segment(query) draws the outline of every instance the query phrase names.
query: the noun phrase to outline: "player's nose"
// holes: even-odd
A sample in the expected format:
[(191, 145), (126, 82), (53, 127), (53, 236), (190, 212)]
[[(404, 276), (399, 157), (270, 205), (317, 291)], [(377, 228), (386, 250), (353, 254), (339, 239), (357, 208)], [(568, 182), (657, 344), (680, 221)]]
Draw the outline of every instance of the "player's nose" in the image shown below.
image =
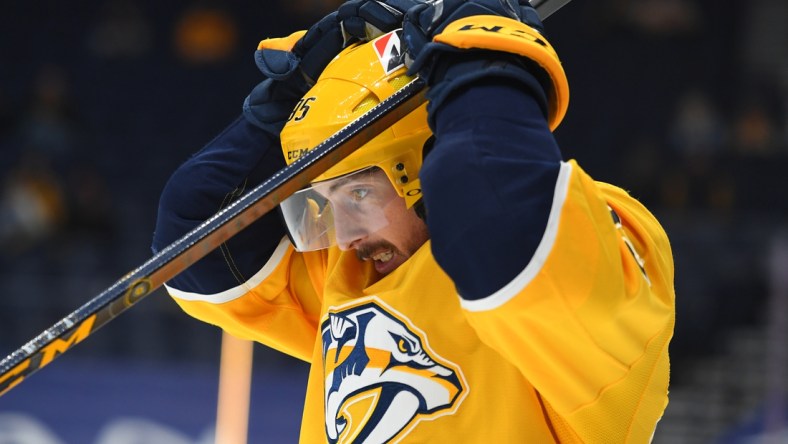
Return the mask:
[(368, 236), (368, 231), (365, 226), (363, 220), (359, 220), (358, 216), (353, 216), (344, 211), (335, 211), (335, 224), (334, 228), (335, 232), (336, 244), (341, 250), (346, 251), (356, 248), (358, 244)]

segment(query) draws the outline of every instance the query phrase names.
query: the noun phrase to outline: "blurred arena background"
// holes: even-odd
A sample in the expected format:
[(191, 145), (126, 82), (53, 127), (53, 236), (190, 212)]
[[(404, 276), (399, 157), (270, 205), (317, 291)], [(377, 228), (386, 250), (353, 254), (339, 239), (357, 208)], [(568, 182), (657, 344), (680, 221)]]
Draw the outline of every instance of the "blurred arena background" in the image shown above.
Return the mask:
[[(574, 157), (596, 178), (626, 187), (660, 217), (672, 241), (676, 264), (677, 322), (673, 346), (672, 400), (653, 440), (658, 443), (788, 443), (788, 149), (788, 4), (783, 0), (575, 0), (547, 21), (547, 28), (568, 72), (573, 97), (569, 113), (556, 134), (567, 158)], [(239, 113), (242, 100), (260, 78), (251, 57), (258, 40), (304, 28), (338, 4), (338, 0), (232, 0), (222, 1), (84, 0), (78, 2), (42, 1), (2, 2), (0, 37), (0, 353), (3, 357), (84, 303), (151, 256), (149, 246), (159, 192), (173, 169)], [(0, 442), (26, 444), (213, 443), (221, 332), (185, 316), (160, 290), (0, 399)], [(306, 365), (256, 345), (248, 442), (296, 442), (306, 376)]]

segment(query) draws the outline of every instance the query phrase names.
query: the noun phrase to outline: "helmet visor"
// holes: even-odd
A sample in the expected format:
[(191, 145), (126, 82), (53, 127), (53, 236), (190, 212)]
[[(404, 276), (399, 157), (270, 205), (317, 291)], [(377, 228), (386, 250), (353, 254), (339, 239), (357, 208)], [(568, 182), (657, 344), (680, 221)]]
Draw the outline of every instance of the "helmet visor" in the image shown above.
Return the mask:
[(388, 226), (390, 222), (385, 208), (395, 199), (400, 199), (384, 172), (378, 168), (373, 167), (358, 171), (339, 177), (315, 183), (308, 187), (295, 193), (280, 204), (283, 216), (296, 250), (302, 252), (324, 249), (336, 245), (346, 249), (351, 245), (353, 240), (365, 238)]

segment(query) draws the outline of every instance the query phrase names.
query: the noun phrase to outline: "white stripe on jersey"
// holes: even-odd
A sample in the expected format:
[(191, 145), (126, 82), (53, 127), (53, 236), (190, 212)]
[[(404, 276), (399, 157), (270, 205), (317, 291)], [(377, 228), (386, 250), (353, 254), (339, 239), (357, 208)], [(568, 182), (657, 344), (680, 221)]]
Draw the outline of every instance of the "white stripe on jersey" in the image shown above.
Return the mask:
[(476, 312), (491, 310), (501, 306), (516, 295), (531, 282), (541, 269), (553, 247), (557, 234), (560, 216), (568, 191), (572, 168), (571, 164), (562, 161), (555, 187), (553, 200), (545, 231), (533, 256), (524, 269), (511, 281), (499, 290), (487, 297), (476, 300), (466, 300), (460, 297), (461, 305), (465, 310)]
[(172, 297), (184, 300), (193, 301), (200, 301), (215, 304), (221, 304), (231, 301), (240, 297), (258, 285), (270, 275), (280, 263), (291, 244), (286, 235), (280, 242), (271, 257), (261, 269), (247, 281), (237, 286), (215, 294), (202, 294), (183, 291), (166, 285), (164, 286)]

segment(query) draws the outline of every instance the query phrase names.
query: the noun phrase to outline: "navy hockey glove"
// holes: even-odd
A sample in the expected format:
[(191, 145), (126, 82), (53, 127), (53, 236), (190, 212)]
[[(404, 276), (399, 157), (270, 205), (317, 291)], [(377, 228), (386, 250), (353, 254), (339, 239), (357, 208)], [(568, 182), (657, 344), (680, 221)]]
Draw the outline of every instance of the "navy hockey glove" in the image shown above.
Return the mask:
[(338, 10), (338, 18), (341, 24), (344, 38), (346, 42), (361, 41), (369, 41), (383, 34), (402, 28), (402, 24), (405, 13), (415, 5), (422, 4), (424, 0), (349, 0), (341, 5)]
[(482, 78), (506, 78), (516, 80), (532, 91), (540, 103), (551, 129), (557, 127), (568, 107), (568, 86), (564, 72), (557, 55), (543, 35), (543, 26), (536, 10), (525, 0), (445, 0), (438, 2), (421, 3), (409, 9), (403, 20), (403, 37), (409, 74), (418, 74), (430, 87), (428, 94), (431, 126), (434, 113), (451, 93), (461, 87)]
[(540, 33), (544, 34), (544, 28), (536, 10), (530, 6), (527, 0), (446, 0), (437, 3), (423, 2), (407, 11), (403, 27), (406, 34), (405, 38), (410, 61), (409, 66), (413, 72), (427, 68), (428, 62), (436, 57), (436, 51), (457, 49), (447, 48), (446, 45), (431, 44), (432, 39), (443, 32), (449, 24), (464, 18), (476, 16), (497, 16), (510, 18), (526, 24)]
[(343, 39), (336, 11), (323, 18), (308, 30), (295, 33), (283, 38), (268, 39), (261, 41), (255, 54), (255, 61), (258, 67), (267, 78), (256, 86), (244, 101), (243, 114), (248, 121), (277, 137), (296, 104), (315, 82), (325, 67), (343, 48)]

